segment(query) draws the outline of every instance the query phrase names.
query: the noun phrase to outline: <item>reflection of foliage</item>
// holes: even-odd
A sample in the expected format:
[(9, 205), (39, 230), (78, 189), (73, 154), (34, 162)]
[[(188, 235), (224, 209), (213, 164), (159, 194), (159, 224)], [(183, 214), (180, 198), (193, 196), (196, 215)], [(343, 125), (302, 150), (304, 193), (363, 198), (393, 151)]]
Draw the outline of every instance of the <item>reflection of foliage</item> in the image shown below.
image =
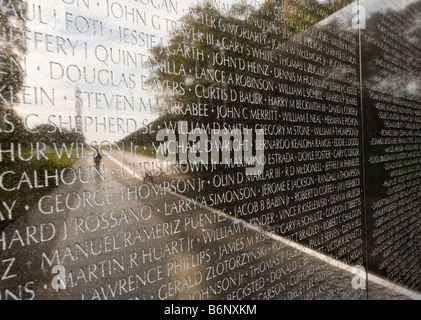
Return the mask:
[(73, 131), (63, 130), (64, 131), (55, 130), (51, 133), (51, 128), (48, 124), (39, 125), (32, 130), (37, 133), (32, 135), (37, 142), (43, 142), (51, 144), (54, 143), (69, 143), (67, 144), (76, 143), (84, 143), (84, 137), (82, 133), (79, 133), (74, 130)]
[[(352, 2), (352, 0), (334, 0), (328, 1), (308, 0), (302, 6), (295, 1), (267, 0), (257, 8), (243, 2), (233, 5), (228, 13), (221, 11), (210, 5), (203, 6), (199, 5), (191, 9), (189, 14), (180, 19), (167, 44), (161, 44), (152, 49), (150, 63), (152, 71), (149, 82), (162, 84), (166, 81), (183, 84), (185, 89), (182, 94), (157, 90), (161, 100), (161, 116), (152, 124), (155, 129), (164, 128), (181, 120), (197, 125), (202, 128), (208, 124), (218, 123), (222, 127), (232, 128), (244, 120), (240, 117), (217, 118), (216, 108), (222, 105), (229, 108), (254, 110), (256, 109), (281, 111), (282, 107), (267, 103), (252, 104), (235, 100), (198, 97), (195, 92), (196, 86), (209, 90), (216, 88), (229, 92), (233, 90), (241, 90), (246, 95), (260, 94), (265, 97), (269, 94), (276, 97), (282, 95), (275, 88), (273, 91), (254, 86), (240, 86), (234, 81), (228, 81), (230, 75), (269, 81), (276, 85), (288, 81), (274, 77), (273, 68), (289, 69), (280, 65), (278, 57), (289, 55), (293, 59), (297, 59), (293, 54), (285, 52), (282, 45), (288, 43), (292, 46), (306, 48), (294, 40), (323, 20)], [(147, 135), (139, 131), (123, 139), (127, 142), (134, 142), (140, 145), (150, 146), (155, 140), (156, 130)], [(208, 104), (209, 110), (207, 117), (186, 113), (180, 113), (176, 110), (195, 103)], [(345, 77), (350, 70), (328, 65), (323, 66), (327, 79), (332, 74), (343, 73)], [(227, 43), (236, 43), (244, 50), (231, 50), (223, 47), (222, 38)], [(258, 40), (240, 35), (242, 30), (265, 37)], [(202, 53), (198, 56), (180, 54), (187, 48), (192, 48)], [(248, 128), (253, 128), (263, 120), (255, 119), (246, 119)], [(220, 65), (213, 62), (215, 54), (230, 61)], [(224, 72), (227, 81), (217, 81), (215, 72)], [(341, 28), (335, 19), (331, 19), (330, 26), (332, 30)], [(277, 125), (282, 121), (266, 119), (263, 123)], [(294, 74), (309, 75), (305, 70), (294, 69)], [(168, 72), (174, 65), (177, 70), (185, 70), (185, 72)], [(239, 60), (245, 61), (246, 68), (239, 68)], [(248, 63), (254, 64), (257, 70), (248, 69)], [(214, 41), (207, 42), (206, 35), (212, 35)], [(275, 136), (266, 136), (267, 140), (280, 138)], [(349, 85), (356, 85), (357, 76), (355, 75), (355, 81)], [(328, 34), (333, 38), (340, 38), (336, 35)], [(217, 169), (225, 172), (224, 168)], [(233, 31), (239, 29), (239, 33)]]
[[(161, 83), (166, 80), (188, 83), (187, 86), (193, 88), (198, 84), (207, 87), (215, 85), (215, 81), (208, 79), (193, 79), (187, 70), (214, 70), (212, 63), (213, 54), (222, 54), (234, 59), (239, 58), (258, 62), (260, 59), (252, 54), (257, 49), (276, 54), (276, 48), (340, 9), (346, 4), (353, 1), (330, 0), (329, 7), (322, 6), (318, 0), (308, 0), (305, 7), (300, 6), (294, 1), (268, 1), (256, 9), (245, 3), (234, 5), (227, 16), (215, 8), (209, 6), (203, 7), (198, 6), (193, 9), (191, 14), (184, 16), (179, 22), (179, 29), (173, 32), (168, 44), (168, 49), (160, 45), (151, 50), (152, 59), (154, 67), (152, 79), (159, 79)], [(187, 76), (183, 74), (169, 74), (164, 70), (160, 69), (166, 61), (174, 61), (177, 66), (183, 65), (187, 72)], [(195, 48), (199, 51), (204, 50), (203, 59), (196, 59), (178, 54), (180, 48), (186, 47)], [(221, 41), (224, 37), (226, 43), (237, 42), (244, 48), (248, 48), (248, 52), (226, 51), (223, 47)], [(190, 93), (187, 89), (185, 95), (169, 95), (166, 97), (180, 101), (187, 102), (197, 99), (193, 89)], [(219, 43), (207, 43), (191, 36), (190, 31), (200, 32), (204, 35), (212, 34)], [(237, 33), (233, 32), (234, 27), (239, 33), (245, 30), (251, 34), (256, 33), (265, 37), (265, 41), (254, 41)], [(251, 75), (248, 70), (241, 70), (231, 65), (223, 65), (223, 69), (226, 73), (233, 72)], [(209, 19), (215, 22), (203, 23), (202, 19)], [(276, 65), (271, 61), (267, 61), (271, 66)], [(221, 31), (220, 24), (225, 31)]]
[(0, 87), (3, 88), (0, 100), (0, 142), (13, 143), (30, 143), (34, 141), (43, 142), (83, 142), (81, 135), (66, 131), (62, 132), (52, 133), (48, 132), (47, 126), (42, 125), (37, 128), (38, 134), (29, 133), (24, 127), (22, 121), (13, 109), (12, 101), (17, 101), (17, 96), (23, 85), (26, 69), (19, 67), (27, 64), (23, 62), (26, 51), (23, 37), (13, 37), (13, 39), (8, 39), (7, 30), (11, 28), (25, 30), (25, 21), (22, 17), (26, 11), (26, 2), (19, 0), (9, 0), (3, 2), (0, 11), (0, 21), (3, 31), (0, 46)]
[[(21, 61), (26, 49), (21, 41), (17, 40), (12, 42), (5, 39), (3, 39), (0, 49), (0, 55), (2, 59), (0, 78), (0, 83), (4, 86), (14, 88), (13, 92), (18, 92), (22, 85), (24, 77), (23, 71), (17, 69), (15, 65), (10, 61)], [(0, 22), (2, 27), (5, 30), (12, 27), (16, 27), (16, 23), (21, 28), (23, 28), (22, 21), (16, 20), (10, 12), (8, 5), (3, 5), (0, 11)], [(7, 2), (15, 7), (21, 4), (21, 0), (11, 0)], [(0, 100), (0, 106), (4, 107), (4, 101)]]
[[(17, 67), (12, 61), (21, 62), (23, 56), (26, 52), (26, 49), (20, 40), (13, 41), (8, 41), (8, 39), (2, 39), (0, 49), (0, 87), (8, 89), (3, 91), (3, 97), (0, 101), (0, 142), (5, 141), (13, 141), (24, 137), (25, 133), (20, 119), (11, 107), (12, 107), (8, 102), (14, 99), (22, 86), (24, 78), (24, 72)], [(20, 6), (23, 2), (19, 0), (11, 0), (6, 3), (8, 4), (3, 4), (0, 10), (0, 23), (2, 27), (5, 30), (12, 27), (17, 27), (24, 28), (24, 22), (13, 15), (13, 8)], [(4, 133), (1, 131), (7, 131), (7, 127), (2, 123), (6, 113), (9, 114), (7, 118), (16, 127), (13, 133)], [(25, 8), (22, 8), (24, 14)], [(10, 96), (12, 91), (14, 95)]]
[[(261, 59), (260, 53), (264, 53), (268, 57), (273, 57), (280, 53), (281, 44), (289, 41), (325, 18), (352, 2), (352, 0), (332, 0), (321, 2), (317, 0), (309, 0), (303, 5), (299, 5), (296, 1), (282, 0), (268, 0), (258, 7), (251, 6), (243, 2), (233, 5), (229, 12), (223, 12), (210, 5), (202, 6), (198, 5), (178, 21), (178, 27), (172, 34), (166, 45), (159, 45), (151, 50), (151, 63), (152, 74), (149, 80), (153, 83), (163, 84), (167, 81), (183, 84), (185, 89), (182, 95), (158, 91), (165, 105), (161, 107), (161, 117), (155, 121), (155, 127), (165, 127), (164, 122), (184, 120), (199, 123), (225, 123), (233, 125), (237, 124), (239, 119), (227, 118), (222, 120), (216, 118), (216, 112), (210, 112), (206, 118), (189, 114), (179, 114), (175, 112), (168, 112), (167, 106), (184, 105), (195, 103), (200, 103), (215, 106), (222, 104), (229, 107), (254, 108), (248, 104), (237, 101), (226, 101), (196, 96), (194, 88), (198, 85), (206, 91), (212, 88), (225, 89), (228, 93), (232, 89), (238, 89), (250, 95), (256, 93), (267, 94), (267, 90), (250, 86), (237, 86), (235, 81), (217, 82), (213, 77), (216, 70), (223, 70), (226, 76), (243, 76), (261, 79), (265, 78), (276, 81), (273, 75), (250, 72), (247, 67), (243, 70), (230, 63), (222, 65), (213, 65), (213, 55), (218, 54), (232, 61), (242, 60), (259, 64), (271, 71), (274, 66), (280, 65), (271, 58)], [(126, 138), (125, 141), (134, 141), (140, 144), (148, 144), (155, 140), (153, 136), (146, 136), (137, 132)], [(241, 30), (256, 34), (260, 34), (266, 39), (263, 41), (254, 41), (235, 33), (232, 29)], [(241, 51), (225, 50), (222, 45), (222, 38), (227, 43), (236, 43), (245, 49)], [(180, 54), (186, 47), (203, 53), (198, 57)], [(213, 36), (214, 42), (209, 43), (203, 39), (199, 40), (198, 33), (204, 37), (208, 34)], [(168, 73), (168, 61), (171, 68), (175, 65), (175, 70), (180, 70), (182, 65), (185, 72)], [(278, 110), (277, 107), (266, 104), (257, 106), (266, 109)], [(253, 125), (258, 123), (249, 120), (248, 124)], [(225, 30), (221, 31), (220, 25), (224, 26)]]
[[(351, 3), (353, 0), (333, 0), (321, 2), (317, 0), (309, 0), (303, 5), (297, 4), (297, 1), (282, 0), (267, 0), (257, 8), (243, 2), (233, 5), (228, 13), (221, 11), (209, 4), (205, 6), (198, 5), (190, 10), (190, 13), (179, 20), (167, 43), (158, 45), (151, 50), (150, 66), (152, 71), (149, 80), (160, 99), (160, 117), (152, 124), (155, 129), (164, 128), (181, 120), (203, 127), (209, 124), (217, 123), (222, 127), (232, 128), (243, 121), (239, 118), (231, 117), (217, 118), (216, 108), (222, 105), (229, 108), (253, 110), (257, 108), (268, 110), (280, 111), (281, 107), (269, 103), (255, 104), (227, 99), (215, 99), (211, 97), (197, 97), (195, 90), (197, 86), (206, 92), (214, 89), (223, 90), (228, 94), (233, 90), (240, 90), (247, 96), (259, 95), (264, 96), (268, 95), (279, 96), (276, 88), (272, 91), (262, 87), (238, 85), (235, 80), (230, 82), (229, 77), (241, 77), (267, 81), (276, 84), (286, 82), (273, 76), (274, 67), (281, 68), (278, 58), (280, 54), (285, 55), (282, 45), (289, 42), (294, 46), (298, 46), (293, 38), (305, 33), (319, 22)], [(144, 135), (141, 130), (126, 137), (124, 141), (149, 146), (155, 142), (156, 130)], [(192, 104), (208, 104), (209, 111), (206, 117), (178, 111)], [(162, 90), (163, 84), (167, 83), (185, 86), (182, 94)], [(328, 78), (330, 74), (347, 73), (348, 70), (327, 65), (323, 67)], [(258, 34), (265, 38), (261, 41), (240, 35), (232, 30), (246, 31), (252, 34)], [(244, 50), (231, 50), (223, 48), (222, 39), (226, 43), (238, 44)], [(263, 121), (256, 119), (247, 119), (247, 125), (252, 128)], [(215, 54), (231, 62), (221, 64), (213, 62)], [(225, 82), (217, 81), (216, 72), (222, 72), (226, 75)], [(334, 18), (330, 24), (332, 29), (340, 28)], [(248, 63), (254, 64), (259, 71), (250, 71)], [(306, 71), (294, 70), (296, 74), (308, 75)], [(239, 68), (239, 60), (245, 62), (245, 68)], [(207, 42), (206, 35), (212, 35), (213, 41)], [(276, 121), (267, 120), (265, 123), (277, 124)], [(193, 52), (200, 52), (200, 55), (194, 56)], [(190, 49), (189, 55), (183, 53)], [(277, 139), (273, 136), (265, 139)]]

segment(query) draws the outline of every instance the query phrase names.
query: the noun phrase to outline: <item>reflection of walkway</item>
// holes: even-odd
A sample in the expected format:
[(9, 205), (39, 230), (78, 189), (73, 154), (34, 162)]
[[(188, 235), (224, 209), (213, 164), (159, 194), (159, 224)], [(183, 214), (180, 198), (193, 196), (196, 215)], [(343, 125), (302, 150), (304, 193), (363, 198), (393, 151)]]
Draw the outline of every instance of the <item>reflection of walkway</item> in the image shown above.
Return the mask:
[[(28, 216), (7, 229), (8, 238), (12, 239), (14, 229), (19, 230), (24, 242), (15, 240), (11, 249), (2, 253), (2, 259), (16, 259), (10, 273), (18, 275), (0, 283), (2, 290), (9, 288), (17, 295), (20, 291), (22, 298), (54, 299), (235, 299), (366, 299), (366, 290), (352, 290), (352, 280), (355, 276), (348, 267), (332, 259), (277, 236), (263, 232), (252, 226), (179, 194), (158, 188), (162, 177), (144, 183), (141, 171), (132, 172), (130, 163), (142, 164), (153, 161), (147, 157), (135, 157), (115, 158), (104, 157), (101, 164), (105, 169), (103, 178), (95, 175), (89, 182), (59, 187), (37, 207), (31, 209)], [(50, 269), (59, 263), (66, 270), (67, 288), (56, 293), (51, 287), (53, 276)], [(368, 284), (374, 294), (370, 297), (380, 297), (384, 294), (398, 298), (419, 297), (387, 288), (374, 279)], [(89, 168), (95, 166), (93, 161), (79, 160), (74, 167)], [(54, 207), (54, 213), (42, 214), (40, 209), (46, 213), (49, 206)]]

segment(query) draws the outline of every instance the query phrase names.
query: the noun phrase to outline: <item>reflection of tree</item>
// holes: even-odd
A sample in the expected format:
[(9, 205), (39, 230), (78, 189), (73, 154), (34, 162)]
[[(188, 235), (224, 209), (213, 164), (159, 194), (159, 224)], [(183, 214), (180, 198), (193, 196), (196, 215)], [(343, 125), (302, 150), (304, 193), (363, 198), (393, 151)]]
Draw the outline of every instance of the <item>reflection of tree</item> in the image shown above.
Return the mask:
[[(242, 92), (244, 96), (278, 97), (282, 95), (277, 88), (277, 84), (286, 83), (291, 80), (274, 76), (274, 68), (301, 76), (310, 75), (305, 70), (281, 66), (279, 56), (287, 57), (300, 62), (305, 60), (283, 49), (283, 45), (288, 44), (306, 50), (305, 46), (293, 40), (299, 36), (306, 36), (307, 29), (316, 28), (317, 23), (330, 16), (353, 1), (351, 0), (332, 0), (321, 3), (317, 0), (306, 1), (305, 5), (299, 5), (296, 1), (282, 0), (277, 1), (267, 0), (257, 8), (242, 2), (233, 6), (228, 13), (219, 10), (212, 6), (197, 6), (181, 19), (165, 45), (159, 45), (152, 49), (150, 61), (151, 73), (149, 80), (153, 88), (159, 88), (165, 82), (180, 84), (185, 89), (179, 94), (169, 93), (164, 90), (156, 90), (161, 102), (161, 116), (152, 124), (155, 129), (171, 126), (177, 131), (177, 122), (182, 120), (201, 128), (207, 128), (217, 122), (219, 128), (226, 126), (229, 130), (244, 123), (249, 129), (262, 124), (260, 119), (244, 119), (240, 116), (217, 118), (217, 108), (226, 107), (242, 115), (242, 111), (260, 109), (267, 111), (280, 111), (284, 108), (276, 104), (270, 104), (266, 99), (262, 99), (262, 104), (250, 103), (251, 98), (244, 101), (223, 98), (218, 94), (213, 96), (209, 93), (215, 90), (224, 90), (228, 96), (233, 91)], [(156, 142), (156, 130), (147, 135), (140, 130), (122, 140), (148, 146), (148, 153), (152, 151), (149, 147)], [(343, 73), (344, 77), (349, 76), (349, 69), (326, 64), (323, 67), (326, 81), (333, 75)], [(207, 116), (194, 115), (181, 111), (192, 104), (205, 104), (209, 106)], [(201, 55), (184, 54), (185, 48), (194, 48)], [(333, 18), (330, 24), (331, 29), (344, 29)], [(263, 123), (277, 125), (280, 121), (265, 119)], [(276, 139), (280, 136), (265, 136), (266, 140)], [(348, 85), (358, 87), (356, 74), (355, 81)], [(225, 80), (220, 82), (221, 72), (225, 74)], [(195, 88), (199, 88), (200, 97), (196, 96)], [(245, 36), (246, 32), (253, 35), (261, 35), (255, 37)], [(207, 40), (206, 35), (212, 35), (212, 42)], [(242, 49), (236, 50), (229, 46), (232, 45)], [(333, 38), (341, 39), (333, 34), (329, 34)], [(266, 81), (267, 86), (262, 85), (261, 80)], [(317, 88), (311, 84), (303, 86)], [(215, 63), (216, 55), (220, 60)]]
[(416, 10), (419, 4), (414, 3), (399, 11), (389, 10), (385, 13), (373, 13), (367, 22), (367, 27), (363, 34), (362, 58), (364, 71), (363, 78), (366, 85), (370, 84), (370, 89), (378, 90), (386, 92), (393, 92), (417, 100), (421, 94), (421, 79), (419, 76), (421, 69), (421, 62), (419, 58), (419, 51), (421, 48), (421, 40), (418, 33), (419, 29), (416, 20), (413, 26), (405, 25), (399, 25), (391, 26), (391, 24), (396, 24), (392, 17), (411, 17)]
[[(406, 156), (400, 160), (391, 160), (399, 155), (400, 151), (393, 151), (393, 148), (407, 150), (419, 149), (419, 144), (415, 142), (420, 135), (420, 118), (418, 112), (421, 100), (421, 81), (420, 77), (421, 65), (420, 54), (421, 44), (419, 20), (420, 8), (420, 0), (407, 5), (399, 4), (400, 9), (390, 9), (372, 14), (367, 21), (367, 28), (362, 33), (362, 63), (364, 127), (366, 175), (365, 179), (367, 246), (369, 270), (386, 278), (391, 281), (419, 290), (420, 286), (409, 280), (408, 275), (419, 273), (419, 243), (410, 244), (415, 234), (419, 233), (419, 227), (414, 229), (411, 234), (405, 231), (418, 223), (415, 219), (410, 222), (404, 216), (411, 212), (408, 206), (391, 200), (394, 197), (410, 199), (408, 183), (404, 178), (409, 178), (409, 183), (419, 184), (416, 173), (410, 172), (421, 159)], [(395, 165), (412, 173), (399, 175), (399, 181), (391, 184), (392, 170), (387, 167)], [(391, 202), (396, 204), (390, 214), (382, 214)], [(416, 207), (419, 200), (419, 192), (410, 203)], [(385, 140), (402, 137), (398, 145)], [(384, 142), (374, 144), (372, 139), (385, 138)], [(404, 142), (407, 137), (414, 140), (414, 144)], [(419, 217), (419, 211), (415, 208), (412, 212)], [(391, 158), (386, 163), (377, 159)], [(394, 187), (405, 192), (392, 191)], [(401, 263), (404, 259), (411, 262), (407, 264)], [(390, 239), (396, 239), (391, 246)], [(399, 211), (399, 217), (393, 217)], [(388, 231), (378, 232), (383, 228)], [(378, 109), (379, 105), (386, 110)], [(390, 227), (396, 224), (396, 229)], [(397, 244), (397, 238), (402, 242)]]
[[(12, 62), (21, 62), (26, 51), (23, 42), (18, 40), (12, 42), (7, 39), (3, 39), (0, 48), (0, 61), (1, 65), (0, 74), (0, 88), (2, 88), (2, 97), (0, 100), (0, 142), (16, 142), (25, 137), (26, 133), (20, 119), (12, 108), (11, 101), (15, 100), (16, 96), (23, 84), (24, 78), (24, 73)], [(7, 4), (3, 4), (0, 11), (0, 22), (2, 27), (6, 30), (12, 27), (19, 27), (23, 29), (25, 24), (15, 16), (13, 8), (18, 7), (22, 2), (18, 0), (10, 0)], [(6, 118), (13, 125), (4, 123)]]
[[(242, 121), (234, 118), (217, 119), (216, 112), (209, 111), (208, 117), (196, 116), (174, 112), (168, 112), (172, 106), (177, 106), (174, 110), (188, 104), (197, 103), (207, 104), (211, 107), (222, 105), (241, 109), (259, 107), (268, 110), (279, 110), (275, 106), (267, 104), (257, 106), (246, 102), (234, 101), (226, 101), (229, 99), (197, 98), (195, 91), (197, 85), (207, 93), (214, 88), (222, 89), (229, 93), (231, 89), (243, 91), (247, 95), (260, 94), (264, 95), (268, 93), (267, 89), (259, 85), (241, 86), (237, 85), (236, 77), (255, 80), (266, 79), (272, 82), (277, 82), (270, 70), (279, 65), (274, 57), (281, 52), (281, 46), (325, 18), (352, 2), (352, 0), (335, 0), (325, 1), (323, 6), (318, 0), (307, 0), (305, 6), (298, 5), (296, 1), (283, 0), (276, 1), (268, 0), (258, 7), (254, 7), (242, 2), (233, 6), (228, 15), (211, 6), (195, 6), (189, 15), (182, 17), (179, 22), (179, 28), (172, 33), (167, 45), (160, 45), (151, 50), (151, 64), (152, 73), (149, 80), (154, 88), (167, 81), (183, 84), (185, 89), (183, 94), (172, 94), (157, 92), (161, 99), (161, 117), (154, 122), (155, 127), (165, 127), (164, 122), (186, 121), (205, 124), (214, 123), (234, 125)], [(140, 144), (150, 144), (155, 138), (152, 133), (149, 137), (137, 132), (127, 137), (124, 141), (134, 141)], [(179, 53), (185, 48), (195, 48), (204, 54), (197, 57), (187, 56)], [(203, 35), (212, 34), (214, 39), (212, 43), (191, 36), (192, 29), (196, 34), (200, 31)], [(241, 36), (243, 29), (252, 34), (261, 34), (265, 40), (258, 40)], [(223, 48), (222, 38), (225, 44), (239, 44), (243, 50), (227, 50)], [(216, 53), (221, 59), (225, 58), (235, 63), (214, 64), (213, 60)], [(226, 76), (226, 82), (222, 83), (218, 81), (216, 70), (223, 70)], [(168, 62), (179, 71), (182, 66), (185, 71), (180, 73), (169, 73), (167, 69)], [(252, 71), (247, 67), (250, 61), (260, 71)], [(239, 59), (246, 63), (246, 68), (239, 68)], [(248, 120), (250, 127), (261, 122)], [(214, 23), (202, 23), (207, 19), (212, 19)], [(272, 93), (276, 96), (276, 88)], [(226, 30), (221, 30), (220, 25)], [(228, 75), (232, 75), (231, 81)], [(233, 32), (234, 27), (237, 32)]]
[[(14, 28), (18, 30), (25, 30), (25, 21), (26, 3), (20, 0), (3, 1), (0, 11), (0, 21), (2, 29), (2, 37), (0, 45), (0, 86), (1, 90), (0, 103), (0, 145), (2, 150), (14, 150), (14, 154), (19, 151), (19, 158), (16, 154), (13, 160), (8, 152), (3, 153), (0, 163), (1, 172), (11, 171), (16, 174), (11, 178), (5, 178), (7, 183), (16, 184), (15, 179), (19, 179), (23, 172), (43, 172), (47, 170), (61, 169), (72, 164), (73, 160), (69, 159), (60, 159), (55, 155), (50, 155), (48, 160), (44, 158), (37, 159), (33, 155), (33, 151), (38, 142), (49, 146), (53, 143), (63, 143), (84, 142), (84, 137), (79, 133), (66, 131), (50, 133), (51, 129), (48, 125), (42, 125), (32, 128), (33, 132), (26, 130), (22, 120), (13, 108), (15, 103), (19, 103), (18, 95), (23, 85), (26, 74), (25, 61), (26, 48), (22, 37), (13, 37), (9, 39), (7, 30)], [(28, 205), (37, 200), (39, 196), (48, 191), (48, 188), (27, 190), (23, 189), (12, 192), (1, 191), (1, 200), (5, 202), (23, 198)], [(15, 209), (14, 219), (18, 218), (23, 212), (23, 204)], [(0, 229), (2, 229), (13, 221), (0, 221)]]
[(83, 137), (73, 132), (64, 131), (54, 134), (48, 133), (47, 129), (40, 126), (40, 132), (35, 135), (25, 130), (21, 119), (13, 108), (13, 102), (19, 102), (17, 97), (23, 85), (26, 71), (22, 66), (26, 65), (25, 59), (26, 49), (23, 37), (13, 37), (13, 39), (9, 39), (7, 30), (14, 28), (21, 30), (25, 29), (25, 21), (22, 17), (26, 15), (26, 3), (20, 0), (9, 0), (7, 3), (3, 2), (0, 12), (0, 22), (3, 30), (0, 51), (0, 88), (2, 88), (0, 100), (0, 142), (5, 143), (18, 143), (29, 144), (32, 142), (48, 142), (50, 137), (54, 136), (55, 142), (65, 139), (63, 142), (72, 140), (79, 142), (83, 142)]
[(47, 124), (43, 124), (31, 129), (35, 132), (33, 135), (33, 139), (38, 142), (42, 142), (50, 144), (56, 143), (57, 144), (65, 143), (68, 144), (76, 143), (80, 143), (80, 144), (84, 142), (84, 138), (83, 134), (79, 133), (74, 130), (70, 132), (70, 131), (66, 130), (60, 131), (55, 129), (54, 132), (51, 132), (51, 126)]

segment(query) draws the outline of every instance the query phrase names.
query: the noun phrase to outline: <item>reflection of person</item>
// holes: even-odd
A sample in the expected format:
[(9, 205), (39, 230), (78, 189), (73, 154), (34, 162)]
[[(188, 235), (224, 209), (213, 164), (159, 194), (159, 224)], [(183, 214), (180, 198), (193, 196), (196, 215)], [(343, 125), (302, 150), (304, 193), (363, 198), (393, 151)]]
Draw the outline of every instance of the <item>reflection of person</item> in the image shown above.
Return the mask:
[(94, 158), (95, 166), (99, 171), (99, 168), (102, 158), (101, 152), (98, 149), (97, 152)]

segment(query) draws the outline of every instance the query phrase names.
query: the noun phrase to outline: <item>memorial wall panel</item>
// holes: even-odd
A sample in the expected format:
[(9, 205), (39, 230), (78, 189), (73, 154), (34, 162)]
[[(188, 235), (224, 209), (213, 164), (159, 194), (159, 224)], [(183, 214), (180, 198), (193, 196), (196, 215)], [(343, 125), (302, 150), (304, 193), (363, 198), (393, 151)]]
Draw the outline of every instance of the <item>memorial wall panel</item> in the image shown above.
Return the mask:
[(215, 300), (420, 299), (420, 292), (420, 147), (419, 134), (420, 78), (420, 1), (282, 0), (213, 1), (197, 0), (57, 0), (2, 0), (0, 45), (0, 300), (66, 299)]
[[(421, 60), (420, 51), (421, 45), (420, 26), (421, 1), (361, 1), (367, 12), (367, 27), (362, 32), (362, 72), (366, 165), (366, 190), (368, 262), (369, 270), (383, 277), (392, 283), (420, 291), (420, 231), (421, 217), (419, 209), (420, 194), (420, 130), (421, 84), (420, 80)], [(395, 291), (384, 291), (382, 298), (394, 297)]]

